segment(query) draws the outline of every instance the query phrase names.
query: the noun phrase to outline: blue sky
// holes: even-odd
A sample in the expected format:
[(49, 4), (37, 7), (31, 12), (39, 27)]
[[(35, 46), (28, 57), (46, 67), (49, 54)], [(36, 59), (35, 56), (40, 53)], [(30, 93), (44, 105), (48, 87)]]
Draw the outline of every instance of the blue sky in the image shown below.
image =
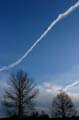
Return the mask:
[[(2, 78), (11, 72), (13, 72), (19, 69), (23, 69), (24, 71), (28, 72), (31, 77), (39, 84), (46, 81), (50, 83), (51, 82), (58, 84), (60, 83), (62, 87), (63, 86), (76, 80), (79, 79), (78, 73), (79, 71), (79, 58), (78, 54), (79, 50), (78, 44), (79, 46), (79, 26), (78, 28), (79, 22), (79, 8), (77, 8), (77, 9), (64, 19), (59, 22), (48, 34), (44, 39), (43, 41), (39, 43), (39, 44), (25, 60), (20, 64), (14, 68), (11, 69), (7, 71), (3, 72), (0, 73), (1, 78)], [(22, 56), (25, 52), (35, 41), (44, 31), (50, 24), (53, 20), (57, 18), (58, 14), (62, 13), (66, 10), (72, 5), (78, 1), (76, 0), (49, 0), (39, 0), (41, 1), (33, 0), (1, 0), (0, 3), (0, 67), (4, 66), (16, 61), (18, 58)], [(6, 80), (3, 81), (6, 82)]]
[[(20, 69), (22, 69), (29, 74), (29, 77), (32, 77), (36, 82), (40, 91), (39, 97), (37, 98), (38, 100), (42, 105), (37, 107), (41, 109), (41, 110), (47, 108), (46, 104), (48, 106), (50, 102), (51, 104), (52, 96), (56, 94), (57, 94), (58, 90), (62, 89), (63, 88), (67, 85), (72, 83), (79, 79), (79, 55), (78, 57), (79, 51), (79, 8), (75, 9), (72, 13), (62, 20), (56, 24), (56, 25), (47, 35), (33, 50), (28, 56), (27, 58), (23, 60), (20, 64), (13, 68), (6, 71), (0, 72), (0, 97), (1, 99), (4, 89), (8, 87), (7, 83), (8, 77), (11, 72), (15, 72)], [(40, 36), (47, 28), (50, 24), (51, 22), (57, 18), (59, 14), (64, 12), (71, 6), (75, 4), (78, 0), (0, 0), (0, 68), (6, 65), (8, 65), (14, 62), (19, 59)], [(74, 87), (68, 91), (68, 93), (75, 102), (78, 102), (79, 98), (79, 85), (75, 87)], [(0, 107), (0, 115), (2, 115), (3, 114), (1, 106)]]

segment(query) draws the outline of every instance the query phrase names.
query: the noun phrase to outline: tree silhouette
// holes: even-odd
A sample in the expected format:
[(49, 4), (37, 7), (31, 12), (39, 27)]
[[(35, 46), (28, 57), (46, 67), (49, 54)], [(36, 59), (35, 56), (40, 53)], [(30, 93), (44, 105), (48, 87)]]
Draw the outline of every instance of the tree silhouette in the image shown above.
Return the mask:
[(4, 104), (8, 113), (12, 116), (14, 115), (20, 118), (21, 118), (25, 115), (29, 114), (30, 113), (34, 110), (35, 106), (34, 98), (35, 98), (38, 92), (38, 90), (35, 85), (34, 81), (28, 78), (27, 73), (24, 72), (20, 70), (21, 71), (19, 71), (15, 74), (11, 74), (10, 76), (9, 87), (5, 92), (4, 100)]
[(56, 96), (53, 101), (52, 106), (52, 116), (57, 117), (63, 117), (61, 118), (68, 117), (72, 117), (76, 115), (76, 111), (71, 99), (70, 98), (65, 92), (62, 92)]

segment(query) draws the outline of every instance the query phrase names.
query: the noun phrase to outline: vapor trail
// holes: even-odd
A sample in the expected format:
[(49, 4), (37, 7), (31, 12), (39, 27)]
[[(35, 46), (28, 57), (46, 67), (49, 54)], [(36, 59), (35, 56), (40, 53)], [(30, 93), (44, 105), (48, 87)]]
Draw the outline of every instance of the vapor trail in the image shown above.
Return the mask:
[(0, 72), (3, 71), (7, 70), (16, 66), (22, 62), (27, 56), (27, 55), (31, 53), (32, 51), (36, 46), (47, 34), (60, 20), (69, 15), (72, 11), (78, 7), (79, 7), (79, 0), (78, 1), (77, 3), (76, 3), (68, 9), (63, 13), (58, 15), (58, 16), (49, 26), (44, 32), (34, 43), (25, 53), (23, 56), (13, 63), (10, 64), (6, 66), (3, 66), (1, 69), (0, 67)]
[(75, 82), (66, 86), (63, 90), (65, 92), (69, 89), (79, 84), (79, 80)]

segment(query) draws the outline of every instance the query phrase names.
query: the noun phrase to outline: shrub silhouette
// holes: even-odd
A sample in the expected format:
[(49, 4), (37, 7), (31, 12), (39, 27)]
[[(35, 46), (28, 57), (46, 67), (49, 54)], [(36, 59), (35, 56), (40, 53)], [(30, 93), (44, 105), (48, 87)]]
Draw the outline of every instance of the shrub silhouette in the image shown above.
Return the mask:
[(70, 98), (65, 92), (61, 92), (61, 93), (57, 95), (54, 99), (52, 103), (52, 116), (57, 117), (63, 117), (61, 118), (65, 117), (63, 118), (68, 117), (72, 117), (76, 115), (76, 111), (71, 99)]

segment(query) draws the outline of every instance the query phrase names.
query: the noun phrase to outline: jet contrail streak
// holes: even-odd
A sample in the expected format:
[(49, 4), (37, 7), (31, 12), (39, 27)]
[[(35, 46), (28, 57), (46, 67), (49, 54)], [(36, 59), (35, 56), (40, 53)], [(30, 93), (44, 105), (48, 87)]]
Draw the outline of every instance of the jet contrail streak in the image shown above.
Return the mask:
[(75, 82), (66, 86), (63, 90), (65, 92), (69, 89), (70, 89), (75, 86), (79, 84), (79, 80)]
[(1, 69), (0, 67), (0, 72), (3, 71), (10, 69), (16, 66), (22, 62), (27, 56), (28, 54), (32, 52), (32, 51), (36, 46), (47, 34), (60, 20), (69, 15), (72, 11), (78, 7), (79, 7), (79, 0), (78, 1), (77, 3), (76, 3), (68, 9), (63, 13), (58, 15), (58, 16), (49, 26), (44, 32), (34, 43), (25, 53), (23, 56), (13, 63), (10, 64), (6, 66), (3, 66)]

